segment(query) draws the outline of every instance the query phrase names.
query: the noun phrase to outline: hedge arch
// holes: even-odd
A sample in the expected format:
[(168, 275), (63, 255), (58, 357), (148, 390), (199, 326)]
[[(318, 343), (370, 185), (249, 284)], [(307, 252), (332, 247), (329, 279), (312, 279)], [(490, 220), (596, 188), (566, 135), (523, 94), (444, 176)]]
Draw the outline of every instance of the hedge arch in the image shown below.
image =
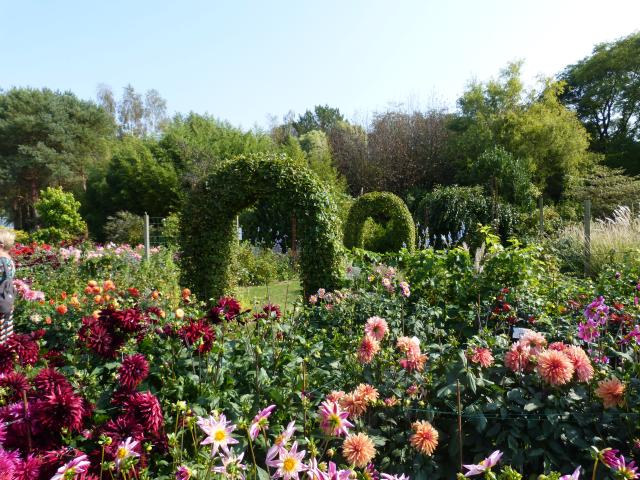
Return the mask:
[(303, 287), (306, 296), (319, 288), (334, 289), (340, 287), (342, 250), (337, 207), (311, 170), (293, 163), (286, 155), (266, 154), (256, 154), (248, 156), (241, 156), (225, 162), (211, 175), (197, 184), (190, 194), (181, 213), (181, 225), (180, 240), (182, 251), (181, 262), (183, 282), (202, 298), (214, 298), (234, 292), (235, 246), (237, 242), (235, 219), (240, 212), (260, 201), (284, 202), (296, 217), (298, 233), (298, 245)]
[(416, 234), (413, 218), (408, 208), (402, 199), (390, 192), (371, 192), (358, 197), (351, 207), (348, 216), (344, 233), (344, 245), (348, 248), (365, 248), (365, 224), (369, 218), (379, 224), (388, 224), (389, 233), (386, 251), (397, 251), (404, 247), (414, 250)]

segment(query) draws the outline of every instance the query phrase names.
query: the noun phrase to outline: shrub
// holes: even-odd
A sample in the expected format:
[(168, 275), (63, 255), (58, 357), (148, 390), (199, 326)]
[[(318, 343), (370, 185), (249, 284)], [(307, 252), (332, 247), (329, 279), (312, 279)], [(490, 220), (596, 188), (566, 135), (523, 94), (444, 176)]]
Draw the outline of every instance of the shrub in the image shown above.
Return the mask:
[(241, 242), (237, 251), (238, 271), (238, 284), (241, 286), (249, 286), (264, 285), (276, 281), (283, 281), (291, 279), (295, 276), (295, 271), (293, 267), (291, 257), (286, 254), (277, 252), (271, 249), (258, 246), (254, 246), (248, 242)]
[(73, 240), (87, 235), (87, 226), (79, 213), (80, 203), (74, 197), (72, 193), (63, 191), (61, 187), (57, 188), (48, 187), (48, 188), (40, 192), (40, 199), (36, 202), (35, 207), (38, 212), (41, 228), (33, 233), (34, 240), (48, 243)]
[(180, 234), (182, 253), (183, 281), (202, 297), (207, 298), (218, 297), (233, 290), (236, 266), (234, 245), (237, 245), (236, 215), (262, 199), (286, 204), (297, 219), (300, 250), (300, 265), (304, 292), (311, 292), (321, 288), (333, 289), (341, 285), (341, 266), (342, 255), (336, 206), (315, 175), (308, 169), (295, 164), (284, 155), (258, 155), (242, 156), (224, 163), (210, 176), (198, 184), (191, 193), (182, 213)]
[(125, 243), (131, 245), (137, 245), (143, 243), (144, 229), (144, 220), (141, 216), (125, 211), (120, 211), (113, 216), (109, 216), (104, 227), (104, 232), (107, 240), (116, 243)]
[(387, 192), (371, 192), (358, 197), (351, 207), (345, 227), (344, 238), (344, 243), (347, 248), (357, 247), (379, 252), (386, 252), (397, 251), (404, 247), (410, 250), (415, 249), (415, 229), (413, 218), (406, 205), (397, 195)]

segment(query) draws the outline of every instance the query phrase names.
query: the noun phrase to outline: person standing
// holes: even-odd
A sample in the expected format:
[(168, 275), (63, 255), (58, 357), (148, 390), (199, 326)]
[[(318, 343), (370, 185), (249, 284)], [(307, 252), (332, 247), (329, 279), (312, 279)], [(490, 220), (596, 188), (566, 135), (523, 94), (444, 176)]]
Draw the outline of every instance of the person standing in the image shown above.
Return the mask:
[(13, 279), (15, 275), (15, 265), (10, 253), (15, 241), (15, 234), (11, 231), (7, 229), (0, 229), (0, 344), (4, 343), (13, 333), (13, 308), (16, 291), (13, 283)]

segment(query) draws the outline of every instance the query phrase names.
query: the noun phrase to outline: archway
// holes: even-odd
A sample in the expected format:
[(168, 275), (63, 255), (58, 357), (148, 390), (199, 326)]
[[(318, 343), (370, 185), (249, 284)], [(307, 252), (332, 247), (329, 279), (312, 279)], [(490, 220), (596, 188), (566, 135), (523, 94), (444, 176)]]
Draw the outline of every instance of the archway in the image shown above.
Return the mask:
[(282, 202), (289, 206), (297, 221), (299, 254), (303, 288), (306, 296), (319, 288), (334, 289), (340, 287), (341, 273), (341, 257), (340, 232), (336, 206), (315, 175), (308, 169), (295, 164), (284, 155), (257, 154), (249, 156), (242, 156), (225, 162), (211, 175), (200, 182), (190, 194), (181, 215), (182, 281), (203, 299), (215, 298), (232, 292), (234, 285), (235, 245), (237, 238), (235, 219), (240, 212), (259, 201)]
[(377, 249), (382, 253), (386, 252), (397, 251), (404, 247), (412, 251), (415, 247), (415, 226), (412, 216), (403, 200), (391, 192), (370, 192), (357, 198), (350, 209), (344, 231), (344, 245), (348, 248), (365, 248), (365, 227), (369, 218), (378, 224), (386, 224), (387, 228), (384, 235), (378, 243), (381, 248)]

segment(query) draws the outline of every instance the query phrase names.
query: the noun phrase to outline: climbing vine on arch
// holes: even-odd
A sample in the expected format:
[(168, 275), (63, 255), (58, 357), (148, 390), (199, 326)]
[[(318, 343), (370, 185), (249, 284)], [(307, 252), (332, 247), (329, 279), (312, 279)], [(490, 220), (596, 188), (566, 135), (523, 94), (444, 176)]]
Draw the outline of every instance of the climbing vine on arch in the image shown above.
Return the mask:
[(333, 289), (340, 287), (342, 250), (336, 206), (315, 175), (307, 168), (294, 163), (286, 155), (266, 154), (245, 155), (225, 162), (211, 175), (200, 182), (190, 194), (181, 214), (182, 282), (203, 298), (215, 298), (233, 291), (235, 276), (235, 245), (237, 241), (235, 218), (239, 213), (261, 201), (273, 203), (284, 203), (296, 217), (299, 231), (299, 245), (303, 289), (306, 295), (320, 288)]
[[(397, 251), (404, 247), (413, 250), (415, 246), (415, 227), (412, 215), (403, 200), (391, 192), (370, 192), (357, 198), (350, 209), (344, 231), (344, 245), (348, 248), (369, 248), (383, 253)], [(369, 218), (377, 225), (387, 225), (381, 232), (375, 232), (376, 238), (367, 238), (368, 234), (367, 229)], [(373, 246), (367, 246), (368, 240)]]

